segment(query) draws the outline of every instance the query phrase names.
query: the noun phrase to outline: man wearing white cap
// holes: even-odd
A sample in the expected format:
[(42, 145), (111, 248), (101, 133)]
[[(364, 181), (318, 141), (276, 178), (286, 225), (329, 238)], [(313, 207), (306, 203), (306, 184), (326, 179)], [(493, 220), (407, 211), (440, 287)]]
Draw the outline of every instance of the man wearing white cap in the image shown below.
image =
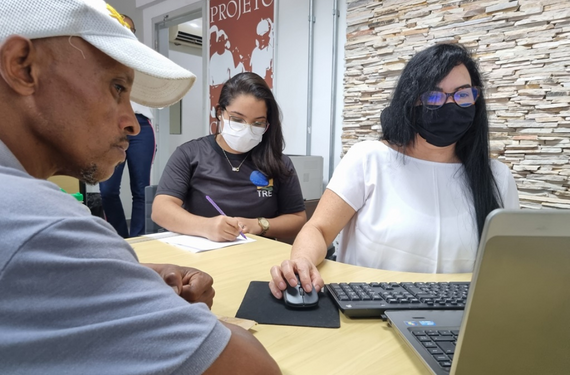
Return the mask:
[(136, 135), (140, 130), (129, 100), (152, 107), (167, 106), (179, 100), (190, 88), (196, 77), (137, 41), (116, 11), (100, 0), (1, 0), (0, 9), (0, 111), (4, 117), (0, 128), (0, 373), (19, 374), (227, 374), (279, 374), (277, 365), (257, 340), (242, 328), (219, 322), (209, 310), (214, 295), (211, 276), (194, 269), (169, 265), (140, 265), (131, 247), (104, 221), (90, 215), (72, 198), (44, 179), (54, 175), (70, 175), (91, 184), (109, 178), (118, 163), (124, 161), (128, 135)]

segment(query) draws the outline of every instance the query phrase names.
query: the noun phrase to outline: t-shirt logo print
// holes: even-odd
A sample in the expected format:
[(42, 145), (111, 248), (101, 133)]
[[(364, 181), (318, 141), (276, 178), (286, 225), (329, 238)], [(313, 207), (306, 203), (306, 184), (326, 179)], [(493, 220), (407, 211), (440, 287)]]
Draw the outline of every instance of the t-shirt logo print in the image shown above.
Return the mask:
[(250, 176), (250, 180), (257, 188), (258, 195), (260, 198), (265, 197), (272, 197), (273, 189), (273, 178), (268, 180), (264, 174), (259, 171), (253, 171)]
[(111, 5), (107, 4), (106, 5), (107, 9), (109, 10), (110, 14), (111, 17), (117, 19), (122, 25), (126, 27), (130, 30), (130, 26), (125, 22), (123, 16), (114, 9)]

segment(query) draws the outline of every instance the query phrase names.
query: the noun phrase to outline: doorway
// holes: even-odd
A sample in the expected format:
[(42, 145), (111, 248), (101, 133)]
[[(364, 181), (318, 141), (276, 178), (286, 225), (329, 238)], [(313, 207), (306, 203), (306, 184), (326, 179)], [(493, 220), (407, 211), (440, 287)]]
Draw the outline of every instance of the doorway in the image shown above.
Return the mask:
[(157, 150), (151, 176), (151, 184), (157, 184), (170, 156), (178, 146), (188, 141), (208, 134), (207, 91), (206, 76), (207, 70), (208, 38), (203, 38), (207, 33), (207, 14), (207, 5), (205, 0), (201, 0), (174, 11), (153, 18), (153, 44), (158, 51), (178, 64), (195, 74), (197, 78), (192, 88), (179, 103), (170, 107), (158, 109), (155, 121), (155, 126)]

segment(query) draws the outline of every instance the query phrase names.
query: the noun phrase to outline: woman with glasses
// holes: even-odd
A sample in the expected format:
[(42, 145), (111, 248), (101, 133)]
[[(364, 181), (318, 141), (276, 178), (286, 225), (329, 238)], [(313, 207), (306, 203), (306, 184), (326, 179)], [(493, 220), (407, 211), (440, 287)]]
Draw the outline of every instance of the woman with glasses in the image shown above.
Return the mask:
[(240, 232), (285, 239), (294, 238), (306, 221), (305, 207), (300, 185), (291, 160), (282, 153), (284, 145), (279, 108), (271, 91), (264, 80), (255, 73), (246, 72), (237, 75), (227, 81), (222, 88), (216, 111), (217, 124), (215, 134), (190, 141), (178, 147), (169, 160), (159, 183), (152, 208), (152, 219), (159, 225), (174, 232), (205, 237), (214, 241), (234, 241)]
[(428, 48), (412, 57), (402, 72), (390, 104), (381, 114), (382, 140), (356, 143), (347, 153), (338, 166), (310, 221), (304, 226), (294, 242), (290, 259), (271, 269), (272, 279), (269, 287), (276, 298), (281, 298), (287, 282), (296, 286), (294, 273), (298, 273), (304, 289), (310, 292), (312, 283), (318, 291), (325, 285), (316, 267), (324, 259), (327, 248), (338, 234), (337, 260), (356, 265), (398, 271), (432, 273), (459, 273), (472, 271), (485, 218), (495, 207), (518, 208), (519, 202), (515, 181), (508, 167), (489, 156), (489, 128), (481, 78), (477, 65), (464, 48), (456, 44), (440, 44)]

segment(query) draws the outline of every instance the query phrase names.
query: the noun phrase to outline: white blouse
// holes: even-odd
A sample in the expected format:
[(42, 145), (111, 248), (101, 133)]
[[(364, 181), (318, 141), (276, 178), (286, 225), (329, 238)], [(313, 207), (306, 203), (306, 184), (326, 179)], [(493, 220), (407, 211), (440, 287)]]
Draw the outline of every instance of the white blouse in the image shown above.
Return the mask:
[[(327, 187), (338, 195), (357, 212), (338, 236), (337, 261), (362, 266), (397, 271), (431, 273), (453, 273), (472, 272), (478, 245), (478, 235), (471, 195), (463, 175), (464, 169), (461, 163), (441, 163), (422, 160), (403, 155), (379, 141), (364, 141), (354, 145), (341, 161)], [(491, 165), (505, 208), (519, 208), (519, 200), (515, 181), (508, 167), (496, 160), (492, 160)]]

